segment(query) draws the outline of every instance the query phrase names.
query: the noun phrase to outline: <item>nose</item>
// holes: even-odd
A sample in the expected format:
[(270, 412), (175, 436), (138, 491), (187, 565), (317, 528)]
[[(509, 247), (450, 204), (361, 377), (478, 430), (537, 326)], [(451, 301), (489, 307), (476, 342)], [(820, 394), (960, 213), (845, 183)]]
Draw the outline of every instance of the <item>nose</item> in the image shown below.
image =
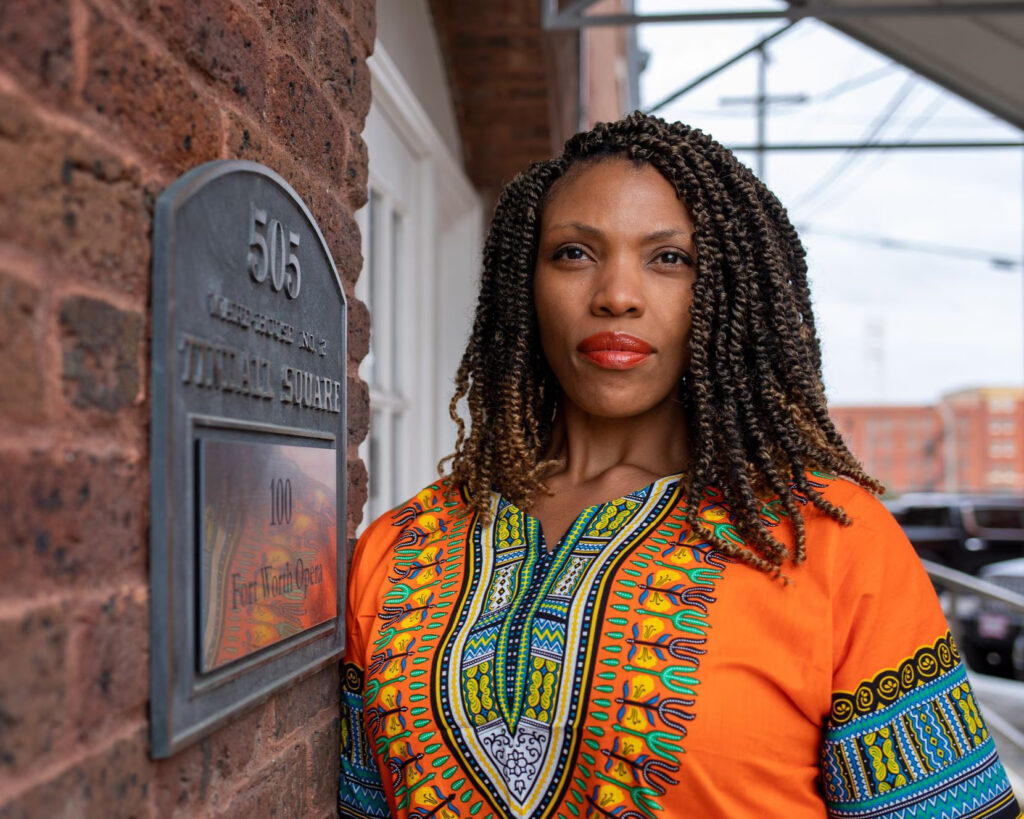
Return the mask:
[(612, 257), (604, 264), (594, 280), (594, 290), (591, 303), (591, 314), (602, 316), (643, 315), (645, 308), (645, 302), (643, 290), (642, 271), (635, 260), (619, 257)]

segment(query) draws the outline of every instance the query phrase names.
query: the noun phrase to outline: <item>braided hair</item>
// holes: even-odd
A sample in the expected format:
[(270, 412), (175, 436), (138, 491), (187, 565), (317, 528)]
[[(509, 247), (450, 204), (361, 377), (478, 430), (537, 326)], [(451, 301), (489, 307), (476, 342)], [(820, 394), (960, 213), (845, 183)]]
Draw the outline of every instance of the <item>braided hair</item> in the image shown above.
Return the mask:
[[(498, 200), (484, 248), (480, 294), (472, 334), (457, 373), (450, 413), (458, 428), (455, 452), (440, 463), (451, 460), (453, 481), (466, 489), (469, 503), (487, 518), (490, 489), (495, 488), (521, 508), (531, 508), (552, 461), (544, 458), (551, 441), (560, 388), (542, 352), (532, 291), (542, 210), (553, 184), (574, 167), (614, 157), (652, 166), (669, 182), (692, 213), (698, 273), (693, 290), (690, 370), (686, 374), (685, 402), (691, 452), (685, 513), (695, 531), (732, 557), (775, 575), (788, 558), (800, 563), (805, 558), (805, 530), (793, 490), (839, 523), (851, 523), (843, 510), (822, 497), (806, 475), (815, 468), (846, 477), (877, 493), (883, 487), (866, 473), (848, 449), (828, 415), (821, 373), (821, 354), (812, 313), (804, 249), (779, 200), (731, 152), (699, 130), (637, 111), (615, 122), (600, 124), (567, 140), (562, 156), (533, 164), (507, 184)], [(718, 489), (745, 546), (718, 537), (702, 524), (697, 513), (708, 489)], [(794, 555), (770, 533), (760, 514), (766, 497), (776, 496), (794, 526)], [(464, 397), (469, 408), (469, 432), (457, 409)]]

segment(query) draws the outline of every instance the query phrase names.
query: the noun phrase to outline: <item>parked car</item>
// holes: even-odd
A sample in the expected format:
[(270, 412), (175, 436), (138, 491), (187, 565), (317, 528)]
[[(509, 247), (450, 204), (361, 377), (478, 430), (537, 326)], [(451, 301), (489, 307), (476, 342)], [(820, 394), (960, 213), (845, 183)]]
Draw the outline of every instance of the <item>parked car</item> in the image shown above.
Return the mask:
[(984, 565), (1024, 556), (1024, 497), (987, 496), (928, 493), (911, 493), (886, 503), (921, 557), (976, 576)]
[[(972, 596), (963, 599), (957, 607), (961, 626), (960, 646), (965, 659), (970, 667), (980, 672), (1024, 680), (1024, 611), (1016, 610), (998, 601)], [(1024, 557), (987, 565), (980, 570), (978, 577), (1024, 597)]]

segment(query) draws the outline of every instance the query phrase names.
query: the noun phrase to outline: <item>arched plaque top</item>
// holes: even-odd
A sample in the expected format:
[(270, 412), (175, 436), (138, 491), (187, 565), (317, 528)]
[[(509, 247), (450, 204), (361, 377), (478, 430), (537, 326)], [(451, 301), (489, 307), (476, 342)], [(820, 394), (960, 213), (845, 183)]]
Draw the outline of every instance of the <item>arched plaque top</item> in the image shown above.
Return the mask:
[(347, 302), (342, 283), (325, 238), (316, 220), (306, 203), (286, 179), (269, 167), (249, 160), (227, 159), (206, 162), (188, 171), (177, 179), (162, 192), (156, 203), (155, 219), (158, 224), (165, 219), (173, 219), (174, 213), (192, 198), (212, 183), (231, 175), (250, 175), (263, 178), (279, 188), (284, 195), (291, 199), (304, 216), (306, 221), (316, 237), (327, 260), (340, 297), (343, 302)]
[(151, 473), (150, 553), (152, 654), (152, 750), (164, 757), (204, 735), (280, 687), (339, 656), (344, 646), (344, 613), (347, 474), (347, 305), (343, 285), (324, 237), (308, 207), (284, 178), (266, 166), (243, 160), (217, 160), (194, 168), (172, 183), (157, 199), (154, 222), (150, 453)]

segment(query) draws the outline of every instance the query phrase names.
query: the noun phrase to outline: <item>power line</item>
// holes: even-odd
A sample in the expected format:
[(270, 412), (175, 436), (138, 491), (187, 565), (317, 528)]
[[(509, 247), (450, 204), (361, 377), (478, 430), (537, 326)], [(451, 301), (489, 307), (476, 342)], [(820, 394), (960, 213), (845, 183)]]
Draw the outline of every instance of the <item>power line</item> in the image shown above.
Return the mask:
[[(938, 112), (946, 104), (946, 97), (939, 91), (923, 112), (910, 120), (897, 140), (903, 143), (909, 145), (912, 138), (933, 119)], [(818, 210), (819, 215), (822, 210), (829, 210), (835, 207), (843, 198), (848, 197), (868, 179), (873, 171), (877, 170), (887, 157), (882, 152), (872, 157), (866, 166), (862, 167), (861, 173), (847, 185), (839, 195), (833, 194)]]
[(862, 244), (867, 244), (895, 250), (915, 252), (986, 262), (1000, 270), (1013, 270), (1024, 266), (1024, 259), (995, 253), (984, 249), (958, 246), (872, 234), (865, 234), (832, 229), (827, 227), (819, 227), (812, 224), (801, 224), (796, 227), (799, 233), (819, 235)]
[(888, 76), (895, 72), (898, 68), (897, 64), (893, 62), (874, 70), (840, 83), (831, 88), (812, 96), (810, 101), (815, 103), (826, 101), (869, 84), (883, 77)]
[[(870, 143), (876, 140), (890, 120), (904, 103), (918, 82), (918, 78), (911, 74), (905, 80), (891, 99), (887, 107), (871, 124), (860, 142)], [(828, 173), (825, 178), (799, 198), (793, 208), (794, 210), (811, 202), (818, 198), (824, 193), (864, 155), (852, 149), (844, 155)]]

